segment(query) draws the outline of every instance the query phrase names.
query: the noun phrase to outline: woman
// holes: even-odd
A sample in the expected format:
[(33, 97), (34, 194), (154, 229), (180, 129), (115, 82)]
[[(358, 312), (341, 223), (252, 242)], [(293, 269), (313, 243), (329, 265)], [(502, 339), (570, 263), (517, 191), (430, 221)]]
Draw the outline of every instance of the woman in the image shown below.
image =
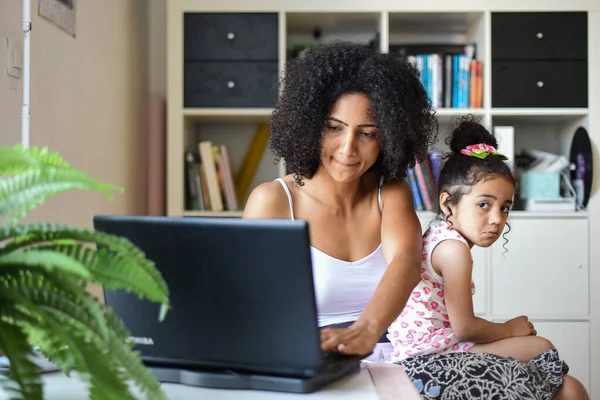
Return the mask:
[[(401, 312), (410, 294), (419, 281), (422, 244), (420, 224), (414, 209), (412, 193), (404, 178), (406, 170), (424, 157), (435, 138), (437, 126), (429, 101), (415, 69), (406, 60), (375, 52), (356, 44), (338, 42), (309, 52), (288, 64), (285, 77), (281, 83), (283, 90), (270, 120), (270, 146), (276, 157), (284, 159), (291, 174), (282, 179), (261, 184), (252, 191), (244, 211), (244, 218), (296, 218), (308, 220), (319, 318), (323, 351), (336, 350), (349, 354), (365, 354), (373, 351), (375, 360), (384, 360), (392, 347), (385, 337), (385, 330)], [(422, 383), (426, 392), (454, 395), (465, 389), (464, 382), (439, 382), (434, 378)], [(553, 387), (545, 392), (554, 392), (563, 381), (559, 378), (540, 382)], [(429, 361), (424, 358), (416, 361), (419, 366)], [(532, 391), (541, 391), (537, 385)], [(468, 353), (472, 358), (481, 356)]]

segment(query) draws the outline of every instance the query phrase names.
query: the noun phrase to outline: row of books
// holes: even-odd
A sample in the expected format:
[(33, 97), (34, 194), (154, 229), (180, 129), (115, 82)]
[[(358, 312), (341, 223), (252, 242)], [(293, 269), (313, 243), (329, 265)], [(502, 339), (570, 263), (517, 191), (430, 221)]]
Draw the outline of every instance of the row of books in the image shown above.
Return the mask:
[(187, 150), (185, 154), (185, 165), (186, 183), (185, 187), (186, 199), (186, 209), (193, 211), (235, 211), (240, 209), (240, 205), (244, 202), (268, 141), (268, 127), (264, 124), (260, 124), (251, 143), (246, 151), (245, 156), (236, 172), (234, 172), (227, 145), (216, 145), (210, 140), (201, 140), (201, 125), (197, 130), (198, 142), (197, 149)]
[(197, 211), (218, 211), (229, 210), (233, 211), (238, 209), (238, 203), (235, 193), (235, 185), (232, 174), (228, 148), (224, 145), (216, 146), (210, 141), (203, 141), (198, 143), (198, 151), (188, 150), (185, 155), (186, 191), (186, 209)]
[(416, 163), (415, 167), (408, 169), (406, 179), (410, 184), (413, 195), (413, 201), (415, 209), (419, 211), (434, 211), (437, 203), (437, 185), (442, 164), (442, 154), (440, 150), (434, 148), (428, 152), (428, 158)]
[(420, 71), (420, 79), (432, 103), (435, 108), (482, 108), (483, 97), (482, 60), (470, 59), (468, 54), (447, 54), (443, 55), (435, 54), (422, 54), (408, 57), (409, 61)]
[(483, 82), (482, 78), (483, 70), (482, 61), (477, 58), (477, 43), (456, 44), (446, 43), (413, 43), (409, 44), (390, 44), (390, 53), (405, 57), (419, 70), (421, 81), (429, 97), (434, 108), (483, 108)]

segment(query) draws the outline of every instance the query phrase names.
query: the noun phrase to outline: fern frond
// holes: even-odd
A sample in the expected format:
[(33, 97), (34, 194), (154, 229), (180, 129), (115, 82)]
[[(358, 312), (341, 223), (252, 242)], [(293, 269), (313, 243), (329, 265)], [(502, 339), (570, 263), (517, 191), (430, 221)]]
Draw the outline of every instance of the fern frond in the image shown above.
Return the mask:
[(47, 147), (43, 147), (31, 146), (25, 149), (22, 144), (18, 144), (13, 147), (13, 151), (19, 152), (23, 152), (34, 159), (39, 163), (50, 166), (60, 168), (72, 168), (57, 152), (51, 152)]
[(35, 157), (20, 150), (16, 146), (13, 148), (0, 146), (0, 175), (5, 176), (13, 175), (13, 174), (21, 172), (27, 169), (39, 166), (39, 162)]
[(50, 314), (65, 324), (75, 325), (89, 337), (100, 334), (104, 340), (108, 339), (108, 330), (101, 306), (85, 289), (70, 277), (64, 274), (49, 274), (36, 268), (29, 269), (25, 267), (15, 268), (6, 267), (0, 270), (0, 298), (7, 299), (21, 306), (33, 316), (40, 316), (42, 312), (46, 315)]
[(20, 266), (37, 267), (45, 268), (47, 270), (60, 270), (67, 273), (75, 275), (80, 278), (89, 279), (90, 273), (86, 266), (81, 263), (77, 260), (65, 254), (48, 250), (29, 250), (24, 252), (13, 252), (6, 254), (0, 254), (0, 270), (4, 267), (16, 267)]
[(46, 198), (72, 189), (85, 189), (103, 192), (109, 199), (113, 199), (111, 190), (120, 189), (116, 186), (97, 182), (85, 174), (77, 170), (45, 166), (28, 169), (19, 174), (7, 177), (0, 181), (0, 216), (12, 216), (10, 222), (14, 224), (18, 219), (24, 217), (27, 213), (43, 203)]
[(169, 400), (165, 396), (154, 376), (144, 365), (141, 359), (140, 352), (132, 349), (132, 344), (126, 342), (124, 339), (128, 337), (129, 333), (119, 318), (115, 315), (113, 309), (107, 306), (105, 310), (106, 319), (111, 335), (109, 354), (115, 359), (123, 370), (125, 377), (135, 381), (138, 387), (147, 394), (149, 400)]
[[(140, 297), (164, 304), (168, 307), (169, 289), (161, 274), (156, 268), (154, 262), (148, 259), (145, 254), (128, 239), (101, 232), (53, 224), (32, 224), (7, 227), (0, 231), (0, 242), (8, 242), (0, 250), (0, 254), (40, 246), (56, 245), (61, 247), (65, 253), (77, 259), (91, 271), (91, 281), (104, 285), (112, 290), (121, 289), (133, 291)], [(101, 248), (98, 252), (85, 248), (84, 244), (93, 244)]]
[(0, 373), (7, 379), (2, 381), (2, 385), (5, 391), (13, 393), (19, 397), (11, 397), (15, 400), (43, 400), (43, 390), (41, 381), (39, 368), (31, 359), (34, 355), (32, 350), (27, 341), (27, 337), (20, 327), (0, 321), (0, 349), (7, 357), (10, 363), (9, 367), (4, 367), (0, 369)]
[(42, 311), (44, 325), (44, 329), (52, 333), (57, 342), (65, 344), (68, 348), (68, 352), (73, 358), (73, 369), (79, 372), (84, 379), (89, 376), (90, 384), (98, 389), (91, 388), (95, 393), (100, 392), (102, 396), (98, 399), (105, 400), (120, 399), (135, 400), (129, 391), (127, 383), (121, 373), (116, 367), (111, 359), (112, 354), (107, 352), (106, 343), (95, 340), (91, 340), (87, 337), (79, 330), (66, 327), (56, 320), (49, 314), (44, 315)]
[(0, 350), (10, 358), (10, 369), (0, 371), (7, 378), (5, 386), (10, 390), (9, 384), (14, 383), (17, 399), (42, 399), (42, 391), (38, 368), (29, 358), (34, 355), (32, 345), (66, 372), (77, 371), (90, 381), (90, 398), (104, 400), (134, 400), (127, 383), (131, 378), (153, 399), (166, 399), (154, 377), (141, 361), (140, 355), (127, 340), (129, 333), (121, 321), (109, 308), (102, 305), (85, 288), (89, 281), (98, 282), (110, 289), (120, 288), (136, 293), (139, 297), (162, 303), (160, 321), (169, 305), (168, 287), (152, 261), (139, 249), (128, 240), (109, 234), (50, 224), (16, 226), (18, 220), (53, 195), (75, 189), (97, 190), (111, 199), (112, 190), (123, 190), (117, 186), (101, 183), (72, 167), (56, 153), (49, 152), (47, 148), (24, 148), (18, 144), (12, 148), (0, 147), (0, 222), (6, 222), (0, 233)]
[(0, 147), (0, 174), (6, 176), (22, 172), (29, 168), (45, 165), (60, 168), (70, 168), (70, 166), (57, 152), (51, 152), (45, 147), (41, 148), (34, 146), (25, 149), (22, 144), (18, 144), (12, 147)]
[(139, 268), (140, 262), (134, 258), (126, 257), (111, 253), (104, 249), (96, 250), (81, 244), (62, 244), (60, 245), (43, 245), (35, 247), (37, 249), (49, 250), (64, 254), (79, 260), (89, 271), (91, 275), (91, 281), (100, 285), (106, 290), (123, 290), (127, 292), (134, 293), (141, 299), (147, 298), (151, 301), (161, 302), (165, 300), (164, 296), (161, 292), (155, 281), (147, 274), (142, 273)]
[(47, 331), (45, 325), (42, 323), (39, 322), (35, 323), (23, 324), (23, 329), (26, 333), (30, 344), (37, 348), (41, 355), (51, 362), (55, 364), (66, 376), (70, 376), (71, 372), (76, 366), (74, 357), (67, 347), (65, 343), (61, 342), (54, 336), (52, 332)]

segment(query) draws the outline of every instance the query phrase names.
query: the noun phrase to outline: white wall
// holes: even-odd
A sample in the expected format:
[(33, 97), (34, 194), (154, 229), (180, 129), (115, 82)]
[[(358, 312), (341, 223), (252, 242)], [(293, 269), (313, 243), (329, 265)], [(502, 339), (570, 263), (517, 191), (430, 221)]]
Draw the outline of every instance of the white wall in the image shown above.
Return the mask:
[[(38, 0), (31, 0), (32, 16), (31, 47), (31, 145), (46, 146), (64, 156), (71, 163), (96, 178), (125, 187), (125, 194), (116, 196), (113, 203), (96, 193), (75, 192), (57, 196), (31, 215), (33, 221), (55, 221), (91, 228), (91, 219), (95, 213), (144, 213), (146, 208), (145, 187), (146, 150), (144, 138), (145, 120), (143, 116), (147, 91), (147, 6), (145, 0), (78, 1), (77, 6), (76, 38), (74, 38), (37, 14)], [(0, 51), (0, 144), (20, 143), (21, 81), (6, 75), (6, 51)], [(22, 2), (17, 0), (1, 0), (0, 5), (0, 33), (8, 32), (22, 43)]]
[(20, 1), (12, 0), (10, 1), (0, 1), (0, 145), (4, 145), (16, 143), (20, 141), (20, 135), (21, 125), (20, 120), (22, 97), (22, 81), (16, 78), (9, 76), (6, 72), (6, 66), (8, 61), (6, 43), (6, 37), (8, 36), (17, 40), (22, 44), (22, 33), (20, 20), (22, 7)]
[[(121, 214), (140, 214), (146, 212), (146, 172), (145, 111), (148, 88), (147, 7), (146, 0), (131, 0), (77, 1), (76, 38), (72, 37), (47, 20), (37, 15), (38, 0), (31, 0), (32, 20), (31, 43), (31, 145), (48, 146), (52, 151), (57, 151), (73, 165), (101, 180), (122, 186), (125, 190), (124, 194), (117, 194), (113, 202), (96, 193), (74, 192), (56, 196), (31, 214), (28, 219), (34, 221), (51, 221), (91, 228), (93, 215), (100, 213)], [(22, 0), (0, 0), (0, 32), (2, 43), (0, 50), (0, 145), (12, 145), (20, 142), (22, 89), (21, 81), (6, 75), (5, 33), (9, 34), (22, 43)]]
[(160, 96), (164, 98), (166, 95), (166, 75), (167, 77), (166, 67), (166, 0), (147, 0), (148, 4), (148, 58), (149, 90), (152, 95)]

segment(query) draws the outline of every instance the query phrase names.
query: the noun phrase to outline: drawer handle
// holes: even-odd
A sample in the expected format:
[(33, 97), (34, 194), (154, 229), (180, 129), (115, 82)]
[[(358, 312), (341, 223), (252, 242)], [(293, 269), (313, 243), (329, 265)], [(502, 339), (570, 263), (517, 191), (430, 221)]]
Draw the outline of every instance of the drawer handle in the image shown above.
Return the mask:
[(235, 38), (235, 34), (233, 32), (229, 32), (227, 35), (227, 39), (232, 40)]
[(543, 81), (539, 81), (535, 84), (538, 85), (536, 86), (540, 88), (544, 86), (544, 82)]
[(227, 83), (227, 87), (229, 88), (233, 88), (235, 85), (236, 84), (232, 81), (228, 81)]
[(536, 35), (537, 40), (538, 39), (542, 39), (543, 38), (543, 34), (542, 32), (538, 32)]

